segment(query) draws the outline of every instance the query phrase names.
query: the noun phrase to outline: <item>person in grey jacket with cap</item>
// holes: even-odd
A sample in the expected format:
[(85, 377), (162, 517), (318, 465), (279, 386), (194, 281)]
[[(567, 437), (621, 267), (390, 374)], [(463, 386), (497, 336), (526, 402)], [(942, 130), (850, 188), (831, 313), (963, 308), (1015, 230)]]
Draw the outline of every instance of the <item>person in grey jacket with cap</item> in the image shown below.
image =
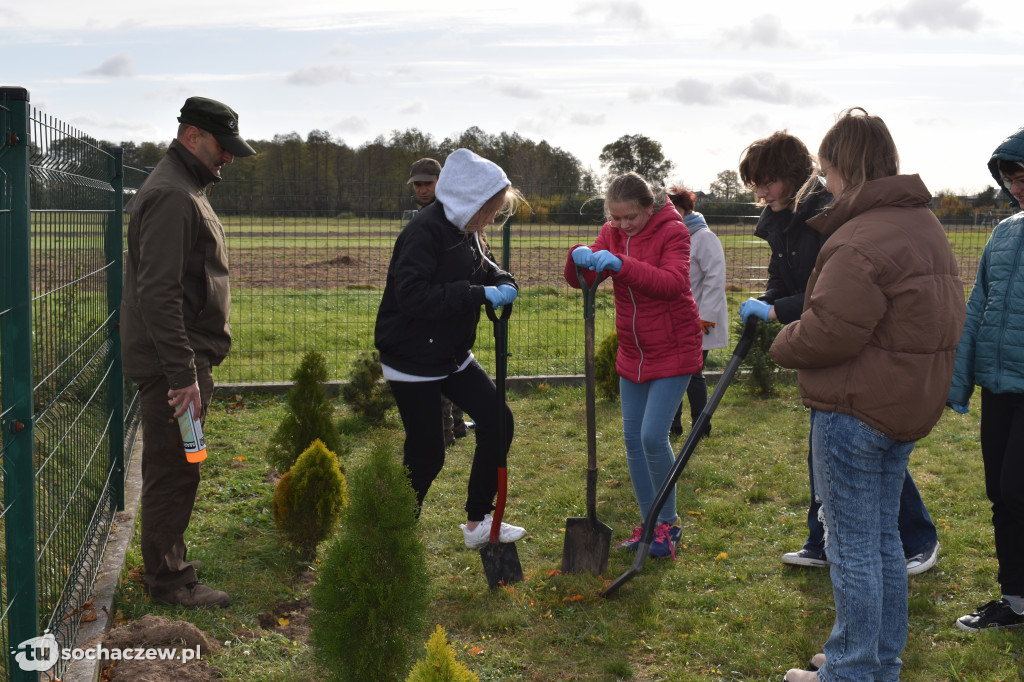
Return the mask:
[[(461, 526), (466, 547), (475, 548), (488, 544), (498, 480), (499, 447), (507, 453), (513, 436), (513, 416), (508, 406), (499, 414), (495, 384), (472, 354), (482, 305), (488, 303), (496, 308), (512, 303), (518, 293), (514, 278), (489, 258), (483, 231), (499, 215), (512, 213), (522, 199), (500, 167), (468, 150), (459, 148), (447, 158), (436, 185), (437, 200), (417, 213), (396, 240), (375, 325), (375, 344), (405, 430), (404, 462), (420, 507), (445, 461), (444, 434), (436, 409), (442, 392), (476, 421), (476, 440), (465, 507), (467, 522)], [(501, 523), (499, 542), (514, 542), (527, 534), (523, 528)], [(498, 443), (498, 419), (506, 420), (506, 442)]]
[(123, 371), (138, 384), (143, 432), (141, 516), (141, 550), (145, 567), (145, 586), (153, 600), (186, 606), (229, 606), (229, 595), (199, 583), (193, 563), (186, 560), (187, 548), (184, 541), (200, 480), (200, 464), (187, 461), (177, 418), (190, 408), (203, 422), (213, 391), (212, 367), (223, 361), (231, 347), (229, 273), (224, 231), (207, 198), (207, 189), (221, 179), (221, 168), (236, 158), (257, 153), (239, 134), (237, 112), (222, 103), (202, 97), (190, 97), (182, 107), (177, 135), (165, 155), (124, 209), (130, 215), (120, 329), (123, 351)]
[[(1024, 261), (1020, 258), (1024, 245), (1024, 212), (1019, 212), (997, 224), (984, 249), (967, 305), (966, 321), (957, 349), (954, 372), (947, 404), (958, 412), (966, 413), (976, 385), (981, 387), (980, 449), (984, 466), (985, 492), (991, 504), (1000, 597), (980, 606), (956, 621), (957, 628), (968, 631), (1024, 627), (1024, 454)], [(1024, 127), (999, 144), (989, 160), (988, 169), (1018, 209), (1024, 199)]]

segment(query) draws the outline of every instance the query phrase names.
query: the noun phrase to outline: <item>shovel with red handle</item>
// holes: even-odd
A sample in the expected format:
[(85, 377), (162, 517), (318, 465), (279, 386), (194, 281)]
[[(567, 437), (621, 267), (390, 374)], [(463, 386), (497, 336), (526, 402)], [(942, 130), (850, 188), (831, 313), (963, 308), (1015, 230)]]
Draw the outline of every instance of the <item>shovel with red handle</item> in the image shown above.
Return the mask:
[(492, 516), (492, 523), (488, 544), (480, 549), (482, 561), (489, 588), (493, 590), (502, 584), (506, 585), (522, 581), (524, 578), (515, 543), (499, 543), (499, 535), (505, 508), (507, 493), (506, 419), (505, 414), (506, 405), (507, 343), (507, 321), (512, 311), (512, 304), (502, 306), (501, 316), (497, 315), (491, 305), (487, 303), (486, 310), (488, 317), (494, 324), (496, 372), (498, 459), (498, 487), (495, 511)]

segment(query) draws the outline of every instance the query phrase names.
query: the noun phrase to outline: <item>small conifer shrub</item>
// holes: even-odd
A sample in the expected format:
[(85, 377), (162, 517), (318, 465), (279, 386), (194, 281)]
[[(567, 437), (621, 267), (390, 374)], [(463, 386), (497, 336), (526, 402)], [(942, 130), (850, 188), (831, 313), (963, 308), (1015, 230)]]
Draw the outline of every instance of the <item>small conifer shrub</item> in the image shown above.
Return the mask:
[(479, 677), (456, 659), (454, 650), (447, 640), (445, 630), (441, 625), (437, 625), (434, 632), (430, 637), (426, 645), (427, 654), (425, 658), (418, 661), (408, 676), (406, 682), (478, 682)]
[(276, 527), (292, 545), (301, 550), (306, 558), (314, 558), (317, 546), (336, 529), (342, 510), (348, 502), (348, 496), (345, 478), (340, 469), (337, 456), (327, 448), (321, 440), (316, 439), (299, 457), (291, 469), (278, 481), (273, 499), (272, 511)]
[(341, 438), (333, 416), (333, 409), (327, 397), (324, 385), (328, 378), (326, 362), (322, 354), (310, 350), (303, 357), (292, 377), (294, 383), (287, 396), (288, 409), (277, 430), (271, 438), (267, 454), (268, 461), (282, 473), (288, 471), (301, 453), (307, 449), (314, 440), (320, 439), (330, 452), (339, 453), (341, 445)]
[(386, 419), (387, 413), (395, 404), (389, 385), (382, 380), (383, 374), (378, 353), (374, 352), (362, 353), (354, 361), (349, 381), (341, 390), (341, 398), (351, 409), (368, 423), (372, 425), (382, 424)]
[(597, 394), (609, 400), (617, 400), (619, 395), (619, 377), (615, 368), (618, 346), (618, 340), (617, 333), (613, 331), (602, 340), (595, 351), (595, 386)]
[[(752, 344), (741, 366), (750, 368), (746, 380), (752, 394), (757, 395), (769, 396), (775, 394), (777, 384), (781, 369), (770, 357), (770, 348), (775, 338), (782, 328), (781, 322), (773, 321), (758, 323), (756, 333)], [(737, 337), (742, 336), (744, 325), (743, 321), (739, 321), (734, 330)]]
[(342, 515), (341, 531), (325, 550), (318, 581), (312, 589), (311, 637), (315, 656), (335, 680), (370, 681), (401, 680), (408, 673), (429, 606), (430, 598), (425, 552), (416, 521), (416, 497), (393, 444), (383, 440), (373, 446), (365, 461), (348, 473), (350, 500)]

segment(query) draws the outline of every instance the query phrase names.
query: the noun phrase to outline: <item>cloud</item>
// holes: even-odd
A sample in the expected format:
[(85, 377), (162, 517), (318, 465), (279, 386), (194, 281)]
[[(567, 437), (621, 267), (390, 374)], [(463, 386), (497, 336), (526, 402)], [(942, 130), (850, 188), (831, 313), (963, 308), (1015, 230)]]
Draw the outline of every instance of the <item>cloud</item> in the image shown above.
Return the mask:
[(107, 59), (98, 66), (83, 72), (88, 75), (97, 75), (113, 77), (131, 77), (133, 74), (133, 57), (129, 52), (124, 52)]
[(569, 122), (574, 125), (585, 126), (596, 126), (603, 125), (606, 120), (606, 114), (597, 114), (577, 113), (570, 115)]
[(755, 47), (780, 48), (794, 48), (799, 46), (799, 42), (785, 30), (781, 19), (775, 15), (762, 15), (752, 20), (749, 26), (725, 31), (719, 44), (726, 44), (744, 49)]
[(147, 133), (151, 132), (153, 127), (150, 123), (146, 122), (129, 121), (124, 119), (112, 119), (107, 116), (92, 114), (85, 114), (70, 118), (69, 123), (83, 129), (88, 129), (103, 128), (116, 130), (123, 135), (127, 133), (130, 135), (142, 132)]
[(710, 83), (690, 78), (685, 78), (678, 81), (669, 88), (669, 97), (686, 104), (696, 104), (709, 105), (717, 103), (718, 99), (715, 86)]
[(364, 133), (370, 129), (369, 121), (363, 117), (355, 116), (351, 116), (335, 124), (332, 128), (345, 132), (352, 133)]
[(801, 99), (789, 84), (781, 82), (772, 74), (748, 74), (737, 77), (724, 86), (723, 92), (728, 96), (740, 99), (746, 99), (775, 104), (789, 104), (796, 103)]
[(653, 24), (648, 17), (646, 9), (638, 2), (595, 2), (583, 5), (574, 13), (578, 16), (586, 17), (597, 14), (607, 24), (615, 27), (624, 26), (635, 29), (645, 30), (653, 28)]
[(762, 114), (758, 113), (752, 115), (732, 127), (737, 131), (745, 135), (761, 133), (766, 130), (770, 129), (770, 125), (767, 117)]
[(773, 73), (744, 74), (723, 83), (716, 83), (695, 79), (681, 79), (669, 88), (667, 97), (685, 104), (702, 105), (713, 105), (722, 104), (729, 100), (750, 100), (772, 104), (803, 105), (814, 104), (822, 101), (818, 93), (797, 90), (787, 83), (780, 81)]
[(426, 109), (425, 104), (421, 101), (417, 100), (408, 104), (405, 106), (399, 109), (399, 113), (406, 115), (418, 115), (424, 113)]
[(26, 20), (24, 16), (18, 12), (9, 8), (4, 7), (0, 7), (0, 27), (11, 27), (24, 24)]
[(508, 85), (501, 85), (497, 86), (497, 91), (509, 97), (520, 99), (538, 99), (542, 96), (540, 92), (528, 86), (520, 84), (510, 84)]
[(911, 0), (902, 8), (887, 7), (866, 15), (859, 16), (858, 20), (867, 23), (894, 23), (901, 28), (909, 30), (920, 27), (930, 31), (941, 31), (947, 29), (958, 29), (974, 32), (981, 26), (983, 16), (982, 12), (968, 5), (968, 0)]
[(320, 65), (316, 66), (304, 67), (292, 72), (285, 77), (285, 82), (290, 85), (299, 86), (316, 86), (338, 81), (352, 82), (353, 78), (351, 73), (347, 68), (334, 65)]

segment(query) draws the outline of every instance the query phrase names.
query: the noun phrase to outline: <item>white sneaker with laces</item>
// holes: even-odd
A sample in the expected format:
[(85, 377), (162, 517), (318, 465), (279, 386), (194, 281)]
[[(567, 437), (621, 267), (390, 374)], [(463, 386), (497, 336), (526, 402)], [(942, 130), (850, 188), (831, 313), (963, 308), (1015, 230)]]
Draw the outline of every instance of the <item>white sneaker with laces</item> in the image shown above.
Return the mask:
[[(492, 524), (492, 515), (488, 514), (473, 530), (469, 530), (466, 524), (459, 524), (463, 532), (466, 546), (471, 549), (475, 549), (483, 547), (489, 543)], [(502, 543), (512, 543), (524, 537), (527, 533), (526, 529), (502, 522), (499, 532), (498, 541)]]

